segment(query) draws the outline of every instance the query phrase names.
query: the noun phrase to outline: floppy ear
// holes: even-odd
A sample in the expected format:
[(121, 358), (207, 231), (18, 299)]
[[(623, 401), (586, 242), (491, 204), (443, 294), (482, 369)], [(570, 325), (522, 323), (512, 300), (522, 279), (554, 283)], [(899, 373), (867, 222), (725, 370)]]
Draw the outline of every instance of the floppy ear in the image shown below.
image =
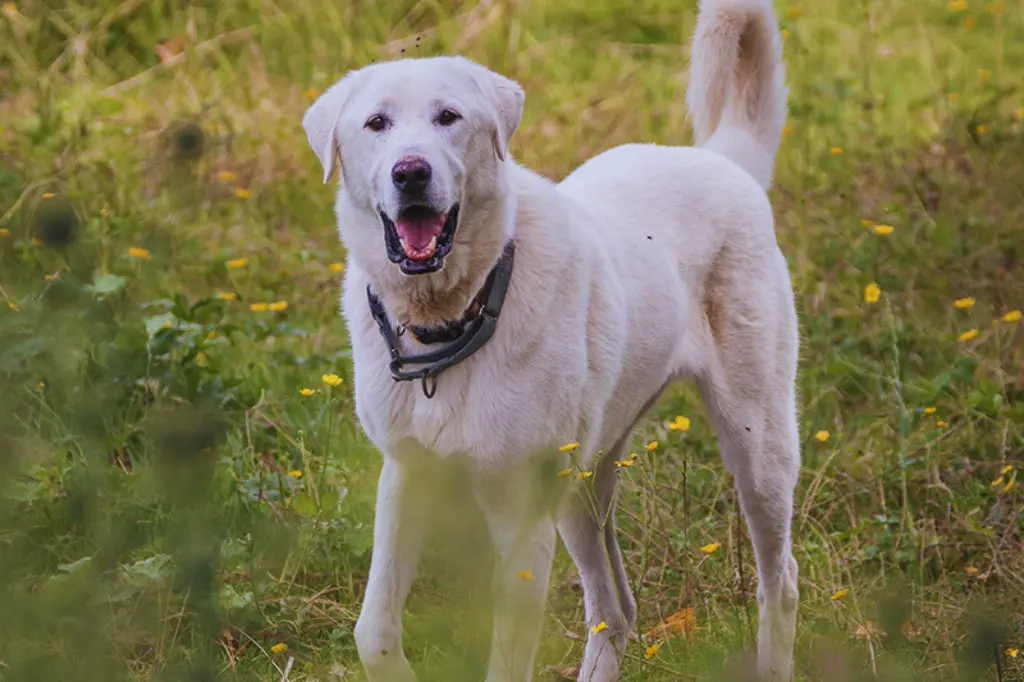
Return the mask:
[(310, 145), (322, 164), (324, 172), (323, 182), (326, 184), (331, 178), (334, 172), (336, 156), (338, 152), (336, 136), (336, 127), (345, 103), (352, 89), (354, 71), (330, 87), (312, 104), (303, 117), (303, 125)]
[(494, 118), (492, 133), (492, 139), (496, 155), (500, 160), (504, 161), (509, 141), (516, 130), (521, 120), (525, 98), (525, 92), (519, 84), (466, 58), (460, 58), (468, 67), (472, 79), (492, 111)]

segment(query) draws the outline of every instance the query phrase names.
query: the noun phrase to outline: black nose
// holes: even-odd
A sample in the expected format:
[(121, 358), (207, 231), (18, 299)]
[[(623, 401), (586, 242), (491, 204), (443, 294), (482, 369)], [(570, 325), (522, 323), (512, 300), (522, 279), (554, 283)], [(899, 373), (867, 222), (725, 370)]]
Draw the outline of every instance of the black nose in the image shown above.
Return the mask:
[(418, 157), (409, 157), (401, 160), (394, 165), (391, 172), (393, 183), (400, 192), (408, 194), (422, 193), (431, 179), (432, 171), (431, 167), (427, 161)]

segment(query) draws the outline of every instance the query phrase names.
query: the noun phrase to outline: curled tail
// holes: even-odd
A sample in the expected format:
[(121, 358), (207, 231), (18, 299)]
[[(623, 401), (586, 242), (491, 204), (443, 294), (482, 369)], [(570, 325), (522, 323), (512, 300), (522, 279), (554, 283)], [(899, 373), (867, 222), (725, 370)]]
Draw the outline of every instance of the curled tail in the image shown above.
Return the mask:
[(687, 96), (689, 113), (695, 132), (696, 144), (722, 154), (745, 169), (767, 189), (771, 184), (775, 160), (787, 114), (787, 89), (782, 58), (782, 43), (771, 0), (701, 0), (691, 57), (690, 81)]

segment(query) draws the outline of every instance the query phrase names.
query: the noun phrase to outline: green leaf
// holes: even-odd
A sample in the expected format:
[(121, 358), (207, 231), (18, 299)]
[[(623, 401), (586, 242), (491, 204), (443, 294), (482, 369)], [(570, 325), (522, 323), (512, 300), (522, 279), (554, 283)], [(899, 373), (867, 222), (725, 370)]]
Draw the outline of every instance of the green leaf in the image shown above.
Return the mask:
[(126, 282), (126, 278), (109, 273), (101, 273), (97, 271), (94, 276), (94, 280), (92, 284), (85, 287), (87, 291), (89, 291), (98, 297), (110, 294), (115, 293), (123, 288)]
[(303, 492), (298, 494), (293, 498), (292, 509), (303, 515), (310, 516), (316, 516), (318, 511), (317, 503), (307, 493)]

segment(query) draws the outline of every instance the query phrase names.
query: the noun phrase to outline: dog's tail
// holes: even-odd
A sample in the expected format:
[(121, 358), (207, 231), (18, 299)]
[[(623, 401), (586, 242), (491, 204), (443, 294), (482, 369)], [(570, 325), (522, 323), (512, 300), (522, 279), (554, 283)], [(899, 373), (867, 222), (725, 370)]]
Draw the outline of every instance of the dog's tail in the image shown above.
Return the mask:
[(690, 82), (687, 94), (689, 114), (694, 127), (697, 145), (716, 151), (743, 167), (767, 189), (771, 184), (775, 160), (787, 114), (787, 89), (782, 58), (782, 43), (771, 0), (701, 0), (691, 57)]

